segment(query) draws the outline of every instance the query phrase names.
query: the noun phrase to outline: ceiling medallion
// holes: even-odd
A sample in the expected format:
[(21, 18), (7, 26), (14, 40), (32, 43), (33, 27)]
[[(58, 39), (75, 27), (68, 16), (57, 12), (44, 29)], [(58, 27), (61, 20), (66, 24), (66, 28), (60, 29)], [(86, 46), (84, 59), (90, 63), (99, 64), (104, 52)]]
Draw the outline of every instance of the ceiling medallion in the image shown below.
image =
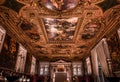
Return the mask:
[(46, 7), (51, 10), (56, 10), (60, 11), (72, 9), (77, 6), (77, 5), (79, 2), (79, 0), (42, 0), (42, 2), (45, 6)]

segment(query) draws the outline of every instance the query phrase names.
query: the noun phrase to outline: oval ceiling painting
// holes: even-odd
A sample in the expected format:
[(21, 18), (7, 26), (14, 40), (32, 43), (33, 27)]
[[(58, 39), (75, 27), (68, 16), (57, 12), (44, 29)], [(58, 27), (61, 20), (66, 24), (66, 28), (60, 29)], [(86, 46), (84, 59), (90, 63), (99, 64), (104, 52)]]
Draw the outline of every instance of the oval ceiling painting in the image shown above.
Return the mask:
[(80, 0), (42, 0), (43, 4), (49, 9), (54, 10), (61, 10), (59, 11), (72, 9), (75, 7), (76, 7), (79, 1)]

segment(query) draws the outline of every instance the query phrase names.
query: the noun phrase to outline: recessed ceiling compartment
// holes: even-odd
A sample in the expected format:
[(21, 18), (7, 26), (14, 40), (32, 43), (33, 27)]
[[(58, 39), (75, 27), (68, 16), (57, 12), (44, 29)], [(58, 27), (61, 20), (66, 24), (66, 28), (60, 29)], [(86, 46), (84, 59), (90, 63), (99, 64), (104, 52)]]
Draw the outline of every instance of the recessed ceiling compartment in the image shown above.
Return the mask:
[(73, 17), (71, 18), (43, 18), (45, 29), (45, 31), (48, 43), (49, 42), (57, 42), (55, 41), (63, 42), (67, 42), (65, 41), (69, 42), (73, 42), (73, 39), (76, 31), (78, 19), (78, 17)]

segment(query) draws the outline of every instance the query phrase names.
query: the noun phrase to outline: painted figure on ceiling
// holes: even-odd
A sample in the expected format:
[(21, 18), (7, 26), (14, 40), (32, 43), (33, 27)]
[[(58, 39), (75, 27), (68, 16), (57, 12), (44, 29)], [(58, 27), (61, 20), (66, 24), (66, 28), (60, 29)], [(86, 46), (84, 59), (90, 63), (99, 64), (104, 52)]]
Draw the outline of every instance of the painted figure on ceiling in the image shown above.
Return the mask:
[(52, 2), (53, 6), (54, 6), (58, 9), (61, 10), (63, 3), (64, 5), (63, 0), (49, 0)]

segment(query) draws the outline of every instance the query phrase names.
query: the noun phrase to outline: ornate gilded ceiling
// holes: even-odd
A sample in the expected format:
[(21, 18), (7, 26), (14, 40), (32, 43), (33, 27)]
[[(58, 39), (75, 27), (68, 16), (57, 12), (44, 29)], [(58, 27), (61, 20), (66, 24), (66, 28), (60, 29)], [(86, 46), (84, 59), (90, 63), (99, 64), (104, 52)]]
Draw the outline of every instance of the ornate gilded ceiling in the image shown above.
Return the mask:
[(99, 6), (97, 6), (102, 4), (100, 3), (105, 3), (105, 1), (103, 0), (12, 0), (16, 3), (18, 3), (22, 6), (20, 9), (18, 14), (18, 18), (20, 22), (18, 23), (19, 31), (21, 31), (24, 35), (26, 38), (23, 39), (27, 42), (29, 43), (24, 43), (28, 45), (29, 45), (32, 50), (32, 54), (33, 54), (38, 57), (42, 58), (42, 57), (50, 59), (55, 58), (59, 58), (57, 59), (64, 58), (65, 58), (77, 60), (87, 56), (89, 51), (94, 44), (94, 43), (100, 35), (101, 32), (104, 27), (105, 23), (103, 17), (103, 12), (104, 10)]

